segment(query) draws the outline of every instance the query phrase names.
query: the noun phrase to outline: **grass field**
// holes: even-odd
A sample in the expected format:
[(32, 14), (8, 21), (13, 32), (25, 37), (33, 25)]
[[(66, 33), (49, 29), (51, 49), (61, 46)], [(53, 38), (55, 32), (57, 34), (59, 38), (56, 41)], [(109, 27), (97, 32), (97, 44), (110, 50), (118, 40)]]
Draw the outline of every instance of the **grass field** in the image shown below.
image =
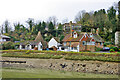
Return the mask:
[(10, 68), (6, 69), (5, 68), (3, 69), (2, 70), (2, 78), (118, 78), (118, 75), (112, 75), (102, 74), (98, 74), (84, 73), (74, 72), (60, 71), (47, 70), (41, 69), (18, 69), (12, 68), (14, 69), (8, 69)]

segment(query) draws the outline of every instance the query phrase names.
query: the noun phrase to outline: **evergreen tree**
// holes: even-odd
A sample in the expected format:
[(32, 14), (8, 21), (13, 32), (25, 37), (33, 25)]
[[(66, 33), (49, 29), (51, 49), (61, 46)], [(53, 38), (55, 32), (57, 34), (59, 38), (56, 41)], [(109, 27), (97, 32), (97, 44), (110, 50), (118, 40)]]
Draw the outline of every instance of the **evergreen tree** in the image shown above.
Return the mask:
[(50, 22), (48, 26), (48, 31), (51, 32), (54, 30), (54, 26), (52, 22)]
[(40, 21), (37, 25), (37, 28), (39, 32), (41, 28), (41, 23)]
[(34, 24), (34, 20), (30, 18), (27, 20), (27, 24), (28, 23), (30, 29), (29, 31), (30, 33)]
[(9, 22), (6, 20), (4, 24), (5, 29), (5, 33), (9, 33), (8, 32), (9, 28), (8, 30), (9, 26)]
[(118, 25), (117, 30), (119, 30), (120, 32), (120, 0), (118, 3)]

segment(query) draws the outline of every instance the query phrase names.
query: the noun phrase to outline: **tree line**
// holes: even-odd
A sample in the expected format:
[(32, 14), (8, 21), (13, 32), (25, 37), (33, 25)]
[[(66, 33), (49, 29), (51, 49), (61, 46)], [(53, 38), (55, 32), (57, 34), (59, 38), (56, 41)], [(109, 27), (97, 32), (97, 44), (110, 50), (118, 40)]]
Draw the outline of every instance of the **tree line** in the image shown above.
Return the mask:
[(115, 34), (116, 31), (119, 30), (120, 26), (120, 0), (119, 2), (110, 7), (108, 10), (102, 9), (101, 9), (97, 11), (86, 12), (85, 10), (80, 11), (76, 16), (75, 19), (76, 22), (81, 24), (87, 28), (85, 29), (83, 30), (85, 31), (90, 31), (89, 28), (90, 27), (98, 27), (99, 29), (99, 34), (105, 41), (109, 41), (114, 42)]
[[(34, 40), (38, 32), (39, 31), (40, 31), (44, 39), (44, 40), (49, 41), (52, 37), (56, 37), (61, 41), (64, 37), (64, 32), (62, 23), (58, 23), (57, 20), (58, 20), (54, 15), (53, 17), (49, 17), (48, 21), (47, 22), (43, 21), (35, 22), (34, 19), (30, 18), (25, 22), (28, 24), (28, 27), (25, 26), (19, 22), (18, 23), (14, 23), (14, 30), (12, 30), (12, 26), (11, 28), (9, 21), (7, 19), (1, 27), (1, 33), (2, 33), (11, 37), (12, 41), (19, 41), (30, 40)], [(109, 41), (114, 42), (115, 38), (115, 32), (118, 30), (120, 30), (120, 0), (118, 3), (112, 6), (107, 10), (103, 9), (101, 9), (97, 11), (86, 12), (85, 10), (79, 11), (77, 15), (75, 17), (75, 22), (78, 23), (82, 24), (83, 28), (85, 27), (86, 28), (82, 30), (85, 31), (90, 31), (89, 27), (98, 27), (99, 29), (99, 33), (102, 38), (106, 41)]]

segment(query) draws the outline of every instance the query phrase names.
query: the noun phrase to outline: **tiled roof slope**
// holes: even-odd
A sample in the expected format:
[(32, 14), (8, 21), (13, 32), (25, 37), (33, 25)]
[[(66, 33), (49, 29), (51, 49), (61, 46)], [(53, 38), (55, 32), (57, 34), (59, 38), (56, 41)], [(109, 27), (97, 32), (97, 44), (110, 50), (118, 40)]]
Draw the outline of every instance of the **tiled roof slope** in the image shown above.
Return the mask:
[(98, 35), (97, 34), (93, 34), (93, 38), (95, 41), (96, 42), (104, 42), (104, 40)]
[(62, 41), (66, 41), (65, 42), (69, 41), (73, 41), (77, 42), (81, 39), (84, 34), (78, 34), (78, 37), (76, 38), (71, 37), (71, 34), (67, 34), (69, 35), (66, 35)]

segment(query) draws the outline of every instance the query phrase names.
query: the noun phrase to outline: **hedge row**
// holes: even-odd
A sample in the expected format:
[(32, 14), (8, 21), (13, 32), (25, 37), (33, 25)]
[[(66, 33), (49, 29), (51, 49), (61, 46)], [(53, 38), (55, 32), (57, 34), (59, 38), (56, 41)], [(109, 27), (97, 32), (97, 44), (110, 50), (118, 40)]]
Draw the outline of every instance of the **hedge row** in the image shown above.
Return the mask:
[(25, 58), (34, 58), (47, 59), (51, 59), (49, 58), (55, 59), (59, 59), (63, 57), (59, 55), (43, 54), (32, 54), (18, 53), (6, 53), (1, 55), (3, 56), (1, 57), (12, 57)]
[(47, 53), (48, 54), (44, 53), (42, 54), (30, 53), (6, 53), (1, 55), (4, 57), (13, 57), (26, 58), (34, 58), (47, 59), (51, 59), (49, 58), (54, 59), (58, 59), (63, 58), (67, 60), (83, 60), (90, 61), (88, 60), (101, 61), (114, 62), (120, 62), (119, 56), (87, 56), (79, 54), (78, 56), (78, 54), (76, 55), (72, 54), (62, 55)]
[(25, 54), (30, 53), (42, 53), (49, 54), (47, 53), (54, 55), (70, 55), (68, 56), (74, 55), (78, 55), (91, 56), (104, 56), (105, 57), (114, 56), (118, 57), (116, 56), (120, 56), (120, 52), (116, 53), (100, 53), (86, 52), (70, 52), (56, 51), (50, 51), (42, 50), (44, 51), (32, 50), (3, 50), (2, 53), (27, 53)]

